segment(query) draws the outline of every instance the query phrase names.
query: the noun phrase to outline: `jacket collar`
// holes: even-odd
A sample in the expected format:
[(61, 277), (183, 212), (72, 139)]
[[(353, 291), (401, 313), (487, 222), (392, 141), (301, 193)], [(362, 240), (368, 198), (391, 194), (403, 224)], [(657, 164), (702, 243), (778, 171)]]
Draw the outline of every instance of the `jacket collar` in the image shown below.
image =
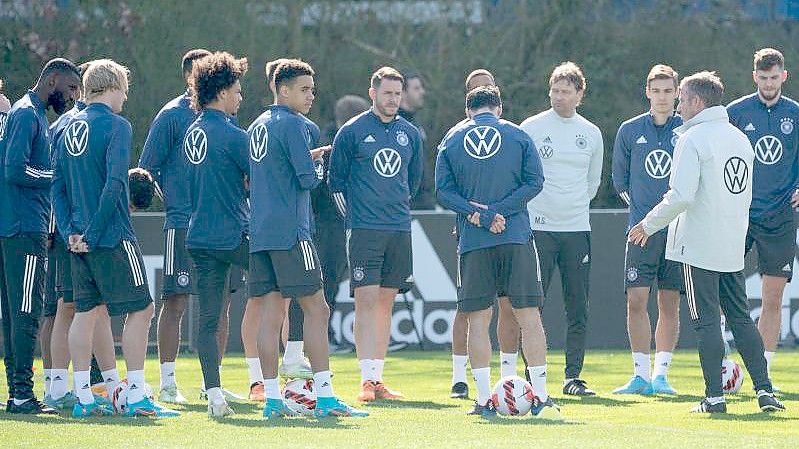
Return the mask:
[(703, 110), (689, 120), (684, 122), (682, 125), (674, 129), (674, 132), (678, 134), (683, 134), (689, 130), (692, 127), (702, 123), (717, 121), (729, 122), (729, 118), (725, 107), (720, 105), (707, 108)]

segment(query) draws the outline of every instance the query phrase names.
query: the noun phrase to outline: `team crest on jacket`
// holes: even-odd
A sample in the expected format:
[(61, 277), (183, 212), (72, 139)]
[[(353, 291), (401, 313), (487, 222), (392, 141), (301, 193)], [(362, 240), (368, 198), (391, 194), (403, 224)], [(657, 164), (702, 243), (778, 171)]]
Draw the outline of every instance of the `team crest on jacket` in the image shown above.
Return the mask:
[(206, 157), (207, 153), (207, 136), (202, 128), (195, 128), (186, 135), (184, 142), (184, 150), (189, 162), (195, 165), (198, 165), (202, 163)]
[(676, 133), (673, 133), (671, 139), (671, 143), (672, 147), (675, 147), (679, 137)]
[(396, 140), (399, 145), (403, 146), (407, 146), (409, 142), (409, 139), (407, 135), (403, 130), (400, 130), (396, 132)]
[(585, 136), (583, 135), (578, 135), (576, 136), (575, 145), (576, 145), (578, 149), (585, 149), (587, 146), (587, 140)]
[(793, 120), (794, 119), (787, 117), (780, 119), (780, 129), (782, 133), (787, 135), (792, 133), (794, 129), (794, 125)]
[(250, 154), (252, 161), (259, 162), (265, 157), (267, 153), (268, 136), (267, 127), (262, 123), (254, 127), (250, 136)]
[(66, 149), (68, 154), (74, 157), (79, 156), (84, 153), (87, 147), (89, 134), (89, 126), (87, 122), (83, 120), (78, 120), (71, 123), (66, 131), (65, 140)]

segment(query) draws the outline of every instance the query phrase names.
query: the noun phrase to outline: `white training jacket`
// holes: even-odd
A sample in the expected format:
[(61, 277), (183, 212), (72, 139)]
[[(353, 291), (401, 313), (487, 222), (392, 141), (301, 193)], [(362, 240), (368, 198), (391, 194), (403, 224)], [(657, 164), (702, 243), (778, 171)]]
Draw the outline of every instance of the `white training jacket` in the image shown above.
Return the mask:
[(590, 231), (589, 210), (590, 201), (594, 198), (600, 185), (604, 152), (602, 135), (599, 128), (577, 113), (567, 118), (559, 116), (552, 108), (522, 121), (520, 126), (533, 140), (541, 158), (545, 178), (543, 190), (527, 204), (532, 230), (564, 232)]
[(654, 207), (642, 221), (644, 230), (648, 236), (669, 225), (666, 254), (667, 259), (715, 272), (736, 272), (744, 269), (744, 253), (752, 191), (752, 180), (754, 152), (748, 139), (739, 129), (729, 123), (727, 112), (723, 106), (714, 106), (704, 110), (673, 131), (680, 136), (674, 151), (674, 159), (670, 181), (670, 189), (659, 204)]

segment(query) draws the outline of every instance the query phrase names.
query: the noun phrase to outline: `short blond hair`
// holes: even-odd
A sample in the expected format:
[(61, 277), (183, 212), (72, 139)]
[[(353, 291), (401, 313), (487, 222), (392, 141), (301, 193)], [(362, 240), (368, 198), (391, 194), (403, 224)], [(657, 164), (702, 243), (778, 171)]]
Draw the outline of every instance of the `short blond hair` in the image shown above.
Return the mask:
[(579, 92), (585, 90), (587, 86), (587, 83), (582, 71), (578, 65), (570, 61), (562, 63), (555, 68), (552, 73), (549, 82), (550, 87), (557, 82), (564, 80), (571, 84)]
[(91, 62), (85, 72), (82, 79), (84, 92), (87, 100), (90, 100), (104, 93), (109, 90), (119, 90), (124, 92), (128, 92), (130, 72), (128, 68), (109, 59), (99, 59)]
[(658, 64), (653, 66), (647, 76), (647, 87), (649, 87), (652, 81), (657, 80), (672, 80), (676, 89), (679, 85), (678, 74), (671, 66), (663, 64)]

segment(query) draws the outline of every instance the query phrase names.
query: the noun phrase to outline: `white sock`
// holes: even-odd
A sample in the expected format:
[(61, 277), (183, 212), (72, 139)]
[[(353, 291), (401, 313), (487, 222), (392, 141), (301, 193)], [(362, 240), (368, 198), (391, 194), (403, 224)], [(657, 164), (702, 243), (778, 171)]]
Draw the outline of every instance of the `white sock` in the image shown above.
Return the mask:
[(90, 369), (85, 371), (73, 371), (73, 379), (75, 392), (81, 404), (86, 405), (90, 404), (94, 402), (94, 398), (92, 394), (90, 382)]
[(44, 393), (45, 397), (51, 395), (51, 383), (52, 369), (48, 368), (44, 368), (43, 370), (44, 380)]
[(275, 399), (282, 400), (279, 384), (278, 378), (274, 378), (272, 379), (264, 379), (264, 387), (265, 395), (267, 399)]
[(263, 377), (260, 360), (257, 356), (256, 358), (245, 358), (246, 363), (248, 367), (249, 381), (251, 386), (252, 385), (258, 382), (263, 382)]
[(50, 395), (52, 399), (56, 400), (65, 396), (68, 390), (68, 369), (51, 369)]
[(721, 397), (708, 397), (706, 398), (709, 404), (714, 405), (720, 403), (725, 402), (725, 398), (723, 396)]
[(361, 372), (361, 381), (372, 380), (377, 380), (373, 379), (375, 370), (374, 365), (374, 359), (359, 359), (359, 364)]
[(642, 377), (645, 381), (650, 381), (651, 377), (650, 372), (650, 364), (651, 366), (650, 354), (648, 353), (633, 352), (632, 356), (634, 364), (634, 375)]
[(484, 406), (491, 396), (490, 371), (490, 367), (486, 367), (484, 368), (472, 368), (471, 371), (477, 387), (478, 393), (477, 403)]
[(766, 360), (767, 364), (767, 373), (770, 377), (770, 371), (772, 359), (775, 355), (775, 351), (764, 351), (764, 356)]
[(534, 393), (541, 401), (545, 401), (548, 399), (548, 395), (546, 387), (546, 364), (541, 366), (531, 366), (527, 367), (530, 377)]
[(383, 378), (383, 372), (385, 363), (385, 359), (373, 359), (374, 372), (374, 376), (373, 380), (380, 381), (382, 382)]
[(654, 377), (663, 376), (667, 376), (669, 367), (671, 363), (672, 357), (672, 353), (670, 352), (660, 351), (662, 352), (656, 352), (654, 360)]
[(331, 371), (327, 370), (316, 373), (315, 372), (313, 376), (314, 384), (314, 388), (316, 392), (318, 398), (330, 398), (334, 397), (332, 385), (332, 376)]
[(221, 387), (213, 387), (206, 391), (208, 398), (209, 403), (214, 404), (220, 404), (226, 402), (224, 396), (222, 392)]
[(160, 368), (160, 388), (162, 389), (176, 385), (175, 372), (176, 362), (165, 362), (161, 363)]
[(452, 383), (453, 385), (459, 382), (467, 383), (466, 371), (466, 367), (468, 362), (468, 355), (460, 355), (452, 354)]
[(283, 357), (283, 364), (293, 364), (298, 363), (302, 361), (304, 341), (288, 341), (286, 344), (285, 351)]
[(127, 373), (128, 386), (127, 393), (127, 404), (133, 404), (142, 400), (145, 396), (146, 390), (144, 378), (144, 369), (140, 370), (129, 370)]
[(14, 398), (13, 400), (14, 404), (18, 406), (23, 404), (29, 401), (31, 399), (18, 399)]
[(104, 380), (107, 393), (109, 398), (113, 396), (114, 391), (120, 382), (120, 377), (116, 368), (113, 369), (102, 371), (101, 374)]
[(517, 353), (508, 353), (500, 352), (500, 367), (501, 371), (500, 376), (503, 378), (509, 376), (515, 376), (517, 373), (516, 369), (517, 363)]

